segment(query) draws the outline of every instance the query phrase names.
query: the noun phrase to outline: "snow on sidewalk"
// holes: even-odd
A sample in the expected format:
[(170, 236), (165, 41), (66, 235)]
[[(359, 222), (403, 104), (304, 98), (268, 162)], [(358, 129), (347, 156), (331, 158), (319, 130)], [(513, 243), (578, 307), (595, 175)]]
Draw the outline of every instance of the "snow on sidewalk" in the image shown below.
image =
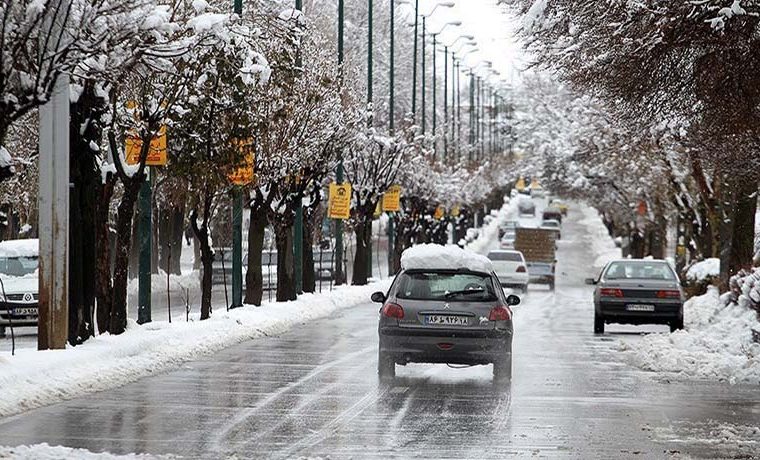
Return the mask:
[(671, 334), (650, 334), (637, 341), (622, 340), (621, 350), (628, 352), (633, 364), (646, 370), (671, 374), (678, 377), (717, 380), (732, 383), (760, 383), (760, 344), (752, 342), (752, 327), (760, 331), (760, 324), (755, 311), (735, 303), (725, 305), (720, 298), (717, 288), (710, 286), (706, 294), (689, 299), (684, 306), (685, 330), (677, 331)]
[(219, 350), (253, 338), (281, 334), (297, 324), (325, 317), (337, 310), (368, 303), (372, 292), (389, 289), (390, 279), (363, 286), (344, 286), (323, 294), (303, 294), (295, 302), (269, 303), (261, 307), (248, 306), (227, 312), (217, 310), (209, 320), (185, 322), (154, 322), (140, 326), (130, 321), (126, 333), (116, 336), (105, 334), (91, 339), (82, 345), (61, 350), (38, 351), (30, 349), (19, 350), (15, 357), (6, 352), (0, 353), (0, 416), (6, 416), (80, 396), (85, 394), (117, 387), (149, 375), (169, 370), (186, 361), (212, 354)]
[(498, 232), (500, 224), (508, 220), (516, 219), (517, 213), (517, 206), (519, 199), (512, 199), (506, 203), (499, 209), (497, 216), (481, 228), (478, 237), (470, 243), (465, 246), (465, 249), (476, 253), (485, 255), (490, 250), (497, 246), (498, 240)]
[(611, 260), (622, 258), (622, 254), (621, 249), (616, 246), (614, 241), (610, 236), (607, 228), (604, 224), (598, 211), (590, 206), (582, 205), (581, 210), (584, 217), (579, 223), (585, 227), (591, 244), (591, 248), (595, 260), (593, 265), (598, 268), (602, 267)]
[(144, 460), (168, 458), (175, 458), (173, 457), (156, 456), (140, 454), (118, 455), (107, 453), (94, 453), (84, 449), (80, 449), (57, 446), (51, 446), (46, 443), (27, 446), (24, 445), (16, 447), (4, 447), (0, 446), (0, 458), (4, 459), (25, 460)]

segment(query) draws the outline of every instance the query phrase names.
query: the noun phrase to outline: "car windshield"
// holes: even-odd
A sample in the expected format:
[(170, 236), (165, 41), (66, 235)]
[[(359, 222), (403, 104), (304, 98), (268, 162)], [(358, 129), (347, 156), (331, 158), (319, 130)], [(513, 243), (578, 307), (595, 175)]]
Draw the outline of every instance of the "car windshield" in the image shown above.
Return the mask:
[(0, 274), (15, 277), (22, 277), (34, 273), (38, 267), (38, 257), (0, 257)]
[(425, 271), (423, 272), (408, 272), (401, 275), (397, 291), (397, 297), (401, 299), (420, 300), (477, 301), (493, 301), (497, 299), (493, 283), (490, 276), (478, 273)]
[(506, 261), (521, 262), (522, 260), (520, 253), (516, 252), (508, 251), (493, 251), (488, 253), (487, 257), (493, 261)]
[(672, 270), (666, 263), (662, 262), (643, 263), (641, 262), (612, 262), (605, 273), (605, 279), (609, 280), (624, 279), (666, 280), (671, 281), (675, 281), (675, 276)]

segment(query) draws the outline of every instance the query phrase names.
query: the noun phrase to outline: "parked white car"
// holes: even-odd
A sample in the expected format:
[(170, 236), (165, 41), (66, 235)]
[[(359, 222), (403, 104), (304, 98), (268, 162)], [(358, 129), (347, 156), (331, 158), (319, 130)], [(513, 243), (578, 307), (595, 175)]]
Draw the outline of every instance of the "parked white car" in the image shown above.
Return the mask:
[(25, 239), (23, 240), (12, 240), (0, 242), (0, 301), (0, 336), (5, 335), (5, 329), (12, 323), (13, 327), (30, 326), (36, 326), (38, 318), (39, 282), (38, 266), (39, 252), (39, 241), (35, 239)]
[(488, 253), (487, 257), (491, 260), (495, 272), (503, 287), (520, 288), (524, 293), (528, 290), (529, 276), (525, 259), (521, 252), (513, 250), (493, 250)]

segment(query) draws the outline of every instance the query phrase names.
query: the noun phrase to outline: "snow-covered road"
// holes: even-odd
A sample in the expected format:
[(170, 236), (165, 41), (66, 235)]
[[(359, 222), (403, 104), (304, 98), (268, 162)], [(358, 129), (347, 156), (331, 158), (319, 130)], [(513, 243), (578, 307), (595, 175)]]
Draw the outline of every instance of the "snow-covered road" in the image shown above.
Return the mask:
[(535, 286), (515, 310), (514, 377), (511, 386), (493, 385), (490, 365), (456, 370), (442, 365), (411, 365), (399, 368), (393, 384), (381, 384), (376, 377), (377, 337), (377, 306), (369, 303), (334, 313), (332, 317), (299, 325), (281, 336), (245, 342), (171, 372), (146, 378), (119, 388), (0, 420), (0, 444), (11, 445), (44, 443), (88, 449), (92, 452), (174, 454), (189, 458), (368, 458), (441, 458), (474, 459), (521, 457), (560, 458), (683, 458), (750, 457), (760, 452), (760, 399), (756, 386), (698, 382), (679, 382), (629, 366), (620, 350), (619, 336), (635, 343), (641, 332), (662, 329), (610, 326), (604, 337), (592, 334), (591, 290), (582, 280), (595, 274), (592, 265), (597, 255), (585, 222), (588, 215), (575, 206), (564, 225), (558, 253), (558, 277), (556, 293)]

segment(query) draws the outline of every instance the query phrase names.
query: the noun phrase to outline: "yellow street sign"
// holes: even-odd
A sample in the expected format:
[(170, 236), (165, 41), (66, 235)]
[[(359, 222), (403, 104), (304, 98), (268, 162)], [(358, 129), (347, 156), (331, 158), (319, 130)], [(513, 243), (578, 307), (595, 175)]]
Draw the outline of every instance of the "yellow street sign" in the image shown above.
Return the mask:
[[(160, 128), (158, 135), (152, 138), (146, 161), (146, 166), (164, 166), (167, 162), (167, 138), (166, 127), (165, 125)], [(143, 143), (141, 138), (136, 132), (132, 131), (127, 133), (125, 151), (127, 164), (132, 165), (138, 164)]]
[(255, 159), (253, 147), (253, 139), (251, 138), (241, 140), (236, 139), (232, 142), (237, 145), (244, 156), (245, 160), (244, 166), (238, 167), (228, 176), (231, 182), (236, 185), (246, 185), (254, 181), (254, 171)]
[(400, 185), (391, 185), (388, 189), (384, 194), (382, 200), (382, 211), (391, 212), (397, 212), (401, 210), (400, 205), (400, 195), (402, 190)]
[(535, 189), (540, 188), (540, 184), (538, 180), (536, 179), (532, 179), (530, 187), (532, 188), (530, 189)]
[(520, 177), (516, 183), (515, 188), (519, 191), (523, 191), (525, 188), (525, 181), (523, 177)]
[(334, 219), (349, 219), (350, 215), (351, 188), (351, 184), (347, 183), (340, 184), (332, 183), (329, 186), (328, 217)]
[(452, 209), (450, 213), (452, 217), (458, 217), (460, 214), (460, 209), (459, 205), (455, 205)]
[(378, 201), (375, 209), (374, 212), (373, 216), (376, 218), (380, 217), (382, 213), (382, 205), (381, 201)]
[(440, 205), (436, 208), (434, 215), (434, 218), (438, 220), (442, 219), (443, 218), (445, 214), (445, 210), (444, 206)]

